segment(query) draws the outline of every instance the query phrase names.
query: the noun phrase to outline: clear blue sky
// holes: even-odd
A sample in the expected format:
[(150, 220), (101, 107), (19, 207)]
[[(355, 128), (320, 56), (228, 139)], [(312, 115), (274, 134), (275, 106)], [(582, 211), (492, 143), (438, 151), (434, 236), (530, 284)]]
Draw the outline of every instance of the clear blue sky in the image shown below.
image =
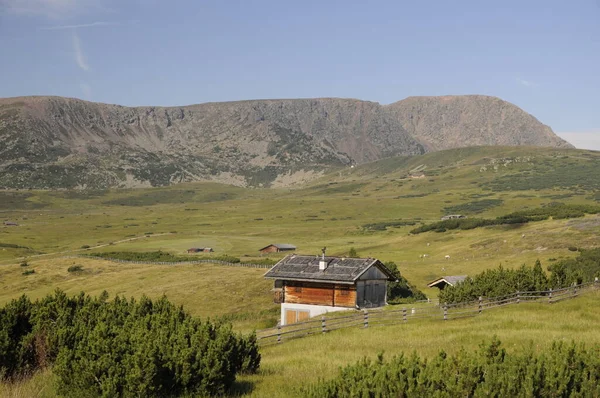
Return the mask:
[(0, 97), (27, 95), (59, 95), (125, 105), (183, 105), (203, 102), (261, 98), (352, 97), (387, 104), (413, 95), (480, 94), (495, 95), (518, 105), (561, 134), (576, 133), (578, 138), (596, 139), (600, 150), (600, 0), (454, 1), (301, 1), (101, 0), (0, 0)]

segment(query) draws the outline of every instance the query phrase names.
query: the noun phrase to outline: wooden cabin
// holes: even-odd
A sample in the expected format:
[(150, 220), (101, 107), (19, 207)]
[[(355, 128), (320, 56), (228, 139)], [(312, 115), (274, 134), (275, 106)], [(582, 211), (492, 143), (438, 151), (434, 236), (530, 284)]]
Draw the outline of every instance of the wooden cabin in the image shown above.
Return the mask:
[(274, 280), (275, 303), (281, 303), (281, 324), (285, 325), (302, 321), (315, 316), (329, 312), (352, 309), (380, 307), (386, 305), (387, 295), (387, 281), (395, 280), (394, 276), (379, 260), (371, 258), (357, 258), (305, 256), (293, 254), (286, 257), (280, 261), (265, 274), (265, 278)]
[(463, 281), (468, 277), (465, 275), (459, 275), (455, 276), (445, 276), (437, 279), (429, 283), (427, 286), (432, 288), (436, 287), (442, 290), (447, 286), (454, 286), (458, 283)]
[(288, 251), (294, 251), (296, 250), (296, 246), (289, 244), (282, 244), (276, 243), (278, 244), (271, 244), (260, 249), (258, 250), (263, 254)]
[(198, 253), (202, 252), (207, 253), (213, 252), (215, 251), (211, 248), (209, 247), (205, 247), (203, 248), (191, 248), (187, 250), (187, 253)]

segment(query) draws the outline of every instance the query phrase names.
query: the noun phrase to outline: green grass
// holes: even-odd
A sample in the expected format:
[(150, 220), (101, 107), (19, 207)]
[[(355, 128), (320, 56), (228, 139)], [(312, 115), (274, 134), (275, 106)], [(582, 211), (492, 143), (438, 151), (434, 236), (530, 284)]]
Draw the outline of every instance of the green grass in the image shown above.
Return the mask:
[[(18, 265), (3, 266), (3, 276), (0, 282), (0, 306), (24, 293), (33, 299), (44, 297), (58, 287), (73, 296), (81, 291), (91, 295), (98, 295), (105, 290), (113, 297), (118, 294), (127, 297), (139, 297), (144, 294), (152, 298), (158, 298), (165, 294), (174, 304), (182, 305), (193, 315), (204, 317), (218, 317), (223, 316), (232, 321), (238, 330), (245, 331), (273, 326), (276, 321), (274, 313), (279, 307), (272, 302), (271, 291), (272, 283), (263, 279), (264, 269), (243, 268), (220, 266), (210, 264), (190, 265), (146, 265), (115, 263), (107, 261), (81, 258), (75, 259), (59, 259), (33, 261), (29, 268), (35, 267), (35, 273), (30, 275), (22, 275), (24, 269)], [(80, 266), (81, 270), (77, 272), (69, 272), (69, 267)]]
[(335, 377), (339, 367), (355, 362), (366, 356), (374, 360), (380, 351), (389, 357), (400, 352), (415, 352), (430, 358), (442, 349), (449, 353), (457, 352), (460, 348), (473, 349), (483, 341), (490, 341), (495, 334), (508, 350), (519, 350), (532, 343), (537, 350), (547, 347), (555, 340), (580, 341), (589, 344), (600, 343), (600, 334), (595, 331), (600, 325), (600, 315), (596, 310), (596, 303), (600, 296), (600, 292), (593, 292), (572, 300), (550, 305), (541, 303), (526, 303), (490, 310), (477, 317), (449, 321), (427, 320), (399, 325), (365, 329), (360, 328), (339, 330), (326, 334), (298, 339), (262, 349), (262, 364), (258, 376), (243, 376), (242, 380), (254, 385), (253, 396), (260, 397), (279, 396), (298, 396), (298, 390), (305, 384)]
[[(438, 220), (443, 208), (484, 200), (499, 205), (483, 209), (479, 217), (492, 218), (516, 211), (539, 207), (554, 201), (548, 196), (571, 195), (574, 191), (550, 187), (540, 190), (495, 193), (481, 189), (483, 183), (517, 175), (525, 168), (533, 168), (534, 161), (544, 163), (563, 162), (566, 153), (569, 161), (595, 164), (600, 156), (593, 152), (536, 148), (468, 148), (413, 157), (393, 158), (333, 173), (312, 184), (296, 189), (245, 189), (209, 183), (187, 184), (152, 189), (92, 191), (88, 194), (50, 191), (29, 191), (19, 207), (3, 212), (3, 217), (20, 222), (18, 227), (0, 227), (0, 242), (9, 246), (0, 248), (0, 264), (12, 264), (22, 257), (37, 260), (36, 254), (70, 252), (89, 245), (93, 251), (163, 251), (186, 257), (186, 250), (191, 247), (213, 247), (215, 256), (230, 255), (249, 263), (260, 259), (258, 249), (270, 243), (293, 243), (300, 253), (317, 253), (326, 245), (330, 254), (345, 254), (352, 246), (363, 255), (396, 262), (405, 277), (422, 289), (432, 279), (443, 274), (472, 274), (501, 263), (508, 267), (531, 264), (539, 257), (546, 266), (547, 259), (573, 256), (565, 249), (569, 246), (593, 246), (599, 229), (594, 226), (595, 216), (588, 216), (581, 220), (586, 226), (551, 220), (524, 226), (502, 226), (485, 228), (475, 231), (450, 231), (438, 234), (428, 233), (413, 237), (407, 233), (416, 226), (400, 225), (406, 220), (419, 224)], [(561, 199), (565, 204), (595, 204), (589, 193)], [(408, 177), (413, 169), (436, 170), (435, 180)], [(32, 210), (28, 207), (44, 203), (44, 208)], [(495, 172), (490, 165), (498, 163), (502, 165)], [(205, 258), (206, 254), (197, 254), (189, 258)], [(506, 166), (499, 159), (513, 159)], [(124, 241), (145, 234), (147, 238)], [(600, 172), (589, 176), (600, 180)], [(443, 260), (446, 254), (452, 256), (450, 261)], [(272, 255), (275, 261), (283, 255)]]
[[(242, 376), (238, 379), (237, 387), (240, 395), (256, 397), (290, 397), (301, 396), (300, 391), (303, 386), (324, 379), (334, 378), (341, 367), (367, 357), (373, 359), (382, 351), (387, 358), (401, 352), (411, 353), (416, 352), (423, 357), (432, 357), (442, 349), (451, 354), (463, 348), (474, 349), (483, 341), (489, 342), (496, 335), (509, 351), (516, 351), (532, 345), (536, 351), (550, 347), (553, 341), (579, 341), (591, 345), (600, 343), (600, 334), (596, 332), (600, 324), (600, 316), (595, 307), (600, 296), (600, 292), (594, 291), (584, 294), (577, 298), (550, 305), (545, 303), (524, 303), (489, 310), (476, 317), (445, 321), (441, 320), (423, 320), (392, 326), (344, 329), (285, 342), (279, 345), (261, 348), (262, 362), (258, 374)], [(38, 396), (37, 391), (43, 390), (41, 396), (52, 396), (52, 372), (45, 371), (28, 380), (11, 385), (0, 384), (0, 396), (19, 397)]]

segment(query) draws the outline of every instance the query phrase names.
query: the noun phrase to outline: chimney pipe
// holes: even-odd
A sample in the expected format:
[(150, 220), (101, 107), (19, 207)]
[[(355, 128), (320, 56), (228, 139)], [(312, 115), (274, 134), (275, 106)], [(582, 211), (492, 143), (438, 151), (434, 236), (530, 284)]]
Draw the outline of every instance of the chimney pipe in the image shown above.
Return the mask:
[(327, 267), (327, 263), (325, 260), (325, 256), (326, 248), (325, 246), (322, 250), (322, 257), (320, 261), (319, 262), (319, 270), (324, 271)]

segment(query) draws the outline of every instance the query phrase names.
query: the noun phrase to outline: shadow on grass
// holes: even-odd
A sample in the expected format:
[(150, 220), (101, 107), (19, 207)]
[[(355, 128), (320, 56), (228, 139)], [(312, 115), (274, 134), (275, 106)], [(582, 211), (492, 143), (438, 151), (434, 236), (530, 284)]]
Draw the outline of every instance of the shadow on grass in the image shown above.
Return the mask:
[(239, 397), (239, 396), (243, 396), (249, 394), (253, 391), (255, 386), (253, 382), (236, 380), (231, 388), (228, 392), (228, 396)]

